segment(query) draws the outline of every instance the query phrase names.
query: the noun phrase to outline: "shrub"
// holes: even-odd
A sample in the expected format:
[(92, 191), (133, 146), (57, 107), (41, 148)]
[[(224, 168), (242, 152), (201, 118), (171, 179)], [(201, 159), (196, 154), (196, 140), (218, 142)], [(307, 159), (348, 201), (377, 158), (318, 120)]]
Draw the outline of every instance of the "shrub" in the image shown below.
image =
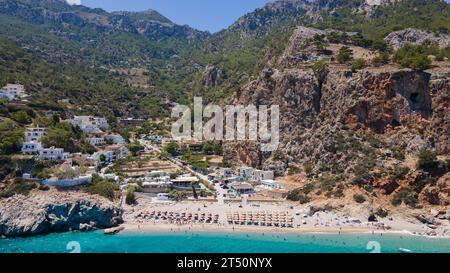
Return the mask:
[(205, 189), (201, 189), (199, 192), (199, 196), (203, 198), (207, 197), (208, 195), (207, 191)]
[(376, 210), (375, 215), (380, 217), (383, 218), (387, 217), (389, 214), (389, 212), (381, 207), (380, 207)]
[(85, 186), (84, 190), (88, 193), (93, 194), (97, 194), (104, 197), (109, 199), (109, 200), (113, 201), (115, 197), (115, 192), (119, 190), (119, 186), (110, 181), (104, 179), (98, 176), (94, 176), (91, 183), (90, 184)]
[(431, 68), (432, 61), (428, 57), (429, 53), (424, 46), (407, 44), (405, 46), (397, 50), (394, 55), (393, 60), (397, 63), (404, 68), (409, 68), (420, 71), (425, 70)]
[(31, 123), (31, 119), (27, 112), (23, 111), (20, 111), (12, 113), (10, 117), (15, 121), (21, 124), (25, 125)]
[(23, 140), (23, 130), (18, 127), (12, 121), (8, 120), (0, 123), (0, 154), (4, 154), (7, 155), (15, 153), (20, 151)]
[(417, 194), (410, 188), (404, 188), (399, 191), (399, 192), (395, 194), (393, 198), (392, 203), (394, 206), (398, 206), (404, 203), (409, 206), (413, 208), (417, 207), (419, 202), (418, 199)]
[(180, 201), (186, 198), (186, 193), (179, 191), (175, 190), (171, 190), (173, 191), (169, 192), (169, 198), (170, 198), (176, 201)]
[(320, 74), (325, 70), (327, 66), (327, 62), (325, 60), (321, 60), (316, 62), (311, 66), (311, 68), (316, 74)]
[(417, 164), (416, 164), (418, 169), (426, 171), (431, 171), (435, 169), (438, 166), (439, 162), (438, 162), (436, 153), (432, 151), (426, 150), (424, 150), (419, 153)]
[(133, 155), (134, 156), (135, 156), (140, 152), (144, 150), (144, 147), (142, 145), (136, 144), (130, 144), (129, 143), (128, 148)]
[(19, 194), (26, 196), (28, 196), (30, 192), (31, 191), (37, 187), (35, 183), (22, 180), (23, 179), (16, 179), (11, 187), (5, 191), (4, 190), (1, 194), (0, 192), (0, 198), (8, 198), (13, 196)]
[(305, 163), (304, 166), (304, 170), (307, 176), (310, 177), (313, 173), (314, 168), (312, 164), (310, 163)]
[(366, 203), (366, 197), (363, 195), (359, 194), (355, 194), (353, 197), (355, 201), (356, 202), (360, 204), (364, 203), (365, 201)]
[(171, 155), (171, 156), (175, 156), (179, 154), (180, 148), (178, 144), (179, 143), (174, 142), (170, 142), (164, 149), (164, 151)]
[(289, 168), (288, 175), (293, 175), (297, 174), (301, 172), (301, 169), (299, 167), (293, 166)]
[(310, 198), (306, 195), (304, 194), (300, 194), (298, 197), (298, 202), (301, 204), (305, 204), (309, 202), (310, 202)]
[(351, 61), (353, 57), (353, 52), (349, 47), (345, 46), (344, 46), (340, 48), (338, 53), (336, 57), (337, 61), (342, 64)]
[(302, 204), (308, 203), (310, 200), (308, 196), (304, 193), (302, 189), (297, 189), (290, 191), (287, 196), (287, 199), (291, 201), (299, 202)]
[(125, 204), (132, 205), (136, 203), (135, 193), (135, 190), (130, 188), (130, 189), (127, 190), (125, 201), (127, 203)]
[(74, 140), (81, 137), (81, 133), (77, 131), (78, 129), (73, 128), (70, 124), (63, 122), (57, 124), (49, 129), (47, 135), (41, 139), (42, 144), (46, 147), (50, 147), (54, 146), (55, 147), (62, 148), (69, 152), (80, 152), (76, 147)]
[(388, 64), (390, 60), (390, 56), (389, 53), (385, 52), (382, 52), (372, 60), (372, 64), (376, 66), (387, 64)]
[(40, 185), (38, 188), (39, 190), (44, 191), (49, 191), (50, 190), (49, 186), (45, 185)]
[(352, 72), (356, 72), (358, 70), (365, 68), (367, 65), (366, 61), (363, 59), (356, 59), (353, 63), (351, 67)]
[(410, 171), (410, 169), (406, 166), (395, 166), (393, 171), (392, 172), (390, 176), (390, 180), (393, 181), (401, 180), (405, 178), (405, 177)]

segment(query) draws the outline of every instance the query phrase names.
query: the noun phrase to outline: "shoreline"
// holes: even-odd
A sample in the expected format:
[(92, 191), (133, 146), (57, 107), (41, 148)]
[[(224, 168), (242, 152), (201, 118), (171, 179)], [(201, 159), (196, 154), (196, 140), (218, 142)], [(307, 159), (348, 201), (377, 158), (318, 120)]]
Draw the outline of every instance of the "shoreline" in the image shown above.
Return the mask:
[(124, 228), (123, 232), (140, 232), (144, 233), (159, 232), (174, 232), (172, 233), (182, 232), (223, 233), (243, 233), (266, 234), (280, 234), (284, 233), (291, 234), (316, 234), (339, 235), (349, 234), (354, 235), (358, 234), (365, 235), (393, 235), (395, 234), (407, 236), (415, 236), (429, 238), (443, 238), (450, 239), (450, 236), (432, 236), (417, 234), (407, 230), (378, 230), (367, 228), (355, 228), (343, 227), (342, 229), (334, 227), (319, 227), (313, 228), (309, 227), (299, 228), (277, 228), (269, 227), (247, 226), (234, 226), (202, 225), (197, 224), (191, 225), (159, 224), (147, 223), (125, 223), (119, 226)]

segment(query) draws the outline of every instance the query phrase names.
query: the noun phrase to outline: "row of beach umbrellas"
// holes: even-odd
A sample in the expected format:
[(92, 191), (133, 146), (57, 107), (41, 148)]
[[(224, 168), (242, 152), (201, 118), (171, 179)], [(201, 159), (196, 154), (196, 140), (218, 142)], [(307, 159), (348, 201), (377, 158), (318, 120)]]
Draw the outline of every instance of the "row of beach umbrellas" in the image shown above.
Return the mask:
[(202, 212), (196, 213), (179, 212), (157, 211), (152, 211), (144, 217), (146, 218), (158, 220), (166, 220), (172, 222), (196, 223), (218, 223), (219, 218), (219, 214), (205, 213), (200, 213)]
[(293, 227), (293, 217), (284, 212), (279, 213), (263, 212), (236, 212), (232, 213), (227, 213), (227, 221), (229, 224), (244, 225), (272, 226), (277, 227)]

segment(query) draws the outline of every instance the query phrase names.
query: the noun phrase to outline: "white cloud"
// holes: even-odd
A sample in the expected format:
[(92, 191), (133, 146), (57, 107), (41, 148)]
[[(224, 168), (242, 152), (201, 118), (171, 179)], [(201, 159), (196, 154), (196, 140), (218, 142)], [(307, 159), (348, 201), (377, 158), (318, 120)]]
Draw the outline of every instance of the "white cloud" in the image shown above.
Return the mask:
[(73, 5), (77, 4), (75, 5), (81, 5), (81, 0), (66, 0), (69, 4)]

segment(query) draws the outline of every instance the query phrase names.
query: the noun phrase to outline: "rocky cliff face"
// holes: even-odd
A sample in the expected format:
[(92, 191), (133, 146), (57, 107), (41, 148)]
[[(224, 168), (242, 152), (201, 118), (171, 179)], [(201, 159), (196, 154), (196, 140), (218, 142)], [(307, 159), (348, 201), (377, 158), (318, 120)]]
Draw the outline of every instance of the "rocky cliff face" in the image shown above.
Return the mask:
[(74, 192), (61, 193), (55, 192), (50, 193), (35, 193), (28, 196), (16, 195), (8, 199), (0, 200), (0, 235), (10, 237), (29, 236), (54, 232), (61, 232), (73, 230), (78, 230), (85, 231), (100, 228), (107, 228), (115, 226), (122, 223), (122, 210), (114, 204), (103, 198), (86, 194)]
[[(269, 155), (259, 155), (269, 160), (264, 163), (267, 168), (277, 161), (279, 165), (285, 168), (292, 164), (309, 161), (319, 164), (330, 164), (332, 160), (338, 160), (344, 169), (349, 167), (349, 150), (338, 150), (350, 138), (361, 144), (367, 136), (385, 140), (387, 149), (405, 148), (407, 153), (417, 154), (423, 148), (435, 148), (442, 153), (448, 152), (449, 139), (448, 135), (449, 129), (447, 119), (449, 107), (449, 80), (448, 75), (402, 70), (391, 67), (373, 68), (354, 73), (338, 65), (328, 67), (320, 76), (308, 67), (283, 70), (265, 70), (259, 78), (245, 87), (234, 99), (234, 103), (240, 104), (271, 105), (280, 105), (281, 117), (280, 129), (282, 142), (279, 151)], [(256, 159), (251, 165), (264, 161)], [(240, 149), (240, 158), (244, 152)]]
[(439, 47), (444, 48), (450, 45), (450, 35), (442, 34), (438, 34), (430, 33), (422, 30), (411, 28), (407, 29), (393, 32), (386, 36), (385, 41), (388, 44), (395, 50), (396, 50), (402, 47), (407, 43), (414, 44), (421, 44), (427, 41), (433, 43), (437, 44)]
[(367, 68), (354, 73), (347, 65), (333, 64), (315, 71), (308, 65), (302, 64), (305, 60), (298, 61), (298, 52), (303, 50), (308, 40), (315, 36), (327, 33), (326, 31), (297, 27), (278, 63), (277, 69), (265, 69), (256, 80), (243, 87), (231, 100), (231, 104), (280, 105), (280, 126), (281, 143), (278, 150), (272, 153), (261, 153), (257, 143), (227, 143), (225, 149), (227, 158), (250, 165), (274, 170), (280, 175), (284, 174), (289, 167), (308, 165), (313, 165), (318, 173), (329, 171), (351, 174), (355, 172), (355, 167), (366, 155), (381, 165), (391, 161), (400, 163), (405, 156), (416, 156), (422, 149), (432, 149), (441, 154), (449, 153), (450, 133), (448, 110), (450, 105), (449, 90), (449, 68), (435, 69), (424, 72), (418, 72), (389, 65)]

